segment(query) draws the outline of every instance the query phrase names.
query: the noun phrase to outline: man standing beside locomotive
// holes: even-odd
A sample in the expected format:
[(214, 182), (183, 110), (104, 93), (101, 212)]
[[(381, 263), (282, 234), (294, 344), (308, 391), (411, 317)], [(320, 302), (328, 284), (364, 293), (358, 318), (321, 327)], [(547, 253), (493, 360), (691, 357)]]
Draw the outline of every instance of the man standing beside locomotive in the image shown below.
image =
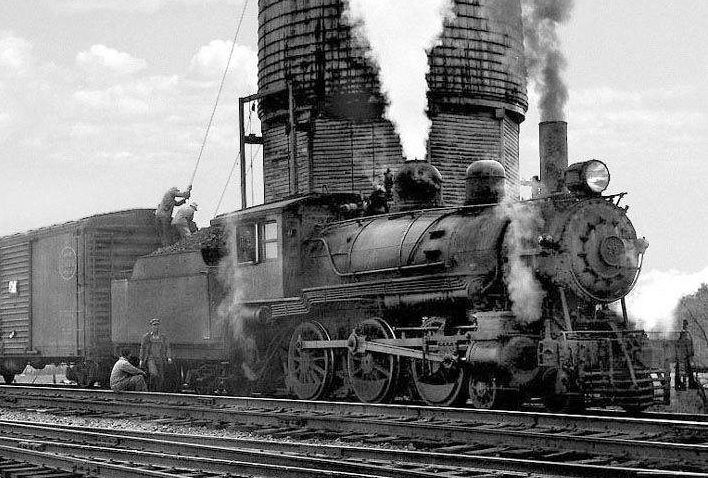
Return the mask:
[[(181, 192), (177, 187), (173, 187), (168, 190), (163, 197), (155, 212), (159, 238), (163, 247), (170, 245), (172, 236), (172, 216), (174, 207), (183, 205), (191, 194), (192, 185), (190, 184), (185, 192)], [(178, 197), (182, 199), (177, 200)]]
[(147, 367), (149, 374), (149, 387), (150, 391), (161, 391), (164, 386), (165, 365), (172, 362), (171, 348), (168, 340), (166, 336), (160, 333), (159, 329), (160, 323), (160, 319), (154, 318), (149, 321), (150, 327), (150, 331), (144, 335), (141, 342), (140, 357), (140, 368)]
[(676, 391), (686, 390), (686, 381), (689, 389), (697, 389), (698, 385), (693, 372), (692, 362), (694, 355), (694, 350), (692, 337), (688, 328), (688, 321), (684, 319), (682, 329), (676, 342), (675, 388)]

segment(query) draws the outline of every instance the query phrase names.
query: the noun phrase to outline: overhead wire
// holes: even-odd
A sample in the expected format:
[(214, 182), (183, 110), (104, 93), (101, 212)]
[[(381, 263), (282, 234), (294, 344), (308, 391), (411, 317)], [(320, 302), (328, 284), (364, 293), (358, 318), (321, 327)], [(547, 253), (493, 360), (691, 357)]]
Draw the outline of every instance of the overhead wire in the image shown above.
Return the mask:
[(240, 151), (233, 163), (225, 184), (216, 207), (214, 211), (214, 216), (216, 216), (220, 207), (226, 192), (234, 171), (241, 158)]
[(202, 157), (208, 137), (211, 127), (224, 85), (238, 37), (249, 0), (245, 0), (237, 26), (225, 68), (221, 80), (214, 105), (208, 122), (197, 160), (188, 185), (192, 185)]

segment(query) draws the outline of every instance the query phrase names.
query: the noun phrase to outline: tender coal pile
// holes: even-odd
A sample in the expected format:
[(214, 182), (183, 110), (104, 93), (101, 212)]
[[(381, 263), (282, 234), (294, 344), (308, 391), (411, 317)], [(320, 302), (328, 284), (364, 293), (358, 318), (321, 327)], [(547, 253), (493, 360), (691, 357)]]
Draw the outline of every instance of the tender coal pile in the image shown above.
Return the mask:
[(225, 235), (223, 230), (219, 228), (208, 227), (200, 230), (189, 237), (179, 241), (174, 244), (160, 248), (149, 255), (159, 255), (192, 251), (198, 251), (203, 249), (226, 250)]

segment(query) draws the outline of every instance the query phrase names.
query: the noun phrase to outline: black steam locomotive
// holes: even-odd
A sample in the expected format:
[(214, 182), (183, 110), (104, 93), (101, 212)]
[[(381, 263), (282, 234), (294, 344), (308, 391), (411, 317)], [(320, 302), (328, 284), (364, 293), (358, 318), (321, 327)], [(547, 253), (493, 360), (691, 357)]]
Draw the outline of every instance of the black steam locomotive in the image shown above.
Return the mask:
[[(653, 403), (655, 378), (643, 355), (643, 332), (628, 329), (626, 313), (614, 313), (606, 305), (621, 300), (633, 287), (647, 243), (637, 236), (619, 201), (623, 195), (601, 196), (610, 178), (605, 164), (595, 160), (570, 166), (565, 175), (568, 192), (541, 196), (525, 202), (506, 202), (503, 198), (504, 169), (495, 161), (477, 161), (467, 171), (467, 205), (453, 208), (438, 207), (433, 184), (440, 173), (425, 163), (408, 163), (397, 172), (397, 211), (382, 215), (345, 217), (358, 209), (346, 195), (303, 197), (248, 210), (221, 219), (232, 230), (230, 275), (237, 294), (239, 335), (254, 338), (250, 348), (266, 352), (256, 364), (270, 380), (281, 375), (288, 391), (301, 399), (314, 400), (351, 393), (363, 402), (384, 402), (402, 394), (436, 405), (470, 404), (480, 408), (513, 407), (529, 395), (543, 398), (549, 408), (579, 406), (588, 400), (638, 410)], [(278, 357), (281, 363), (269, 368), (263, 361)]]
[[(110, 307), (100, 301), (94, 306), (95, 316), (85, 307), (87, 278), (93, 271), (91, 261), (57, 243), (59, 279), (71, 284), (66, 293), (84, 301), (83, 315), (72, 315), (72, 300), (67, 300), (65, 312), (32, 309), (20, 334), (10, 336), (6, 311), (12, 287), (18, 303), (32, 302), (22, 292), (24, 276), (12, 283), (13, 265), (1, 264), (4, 309), (0, 308), (3, 345), (0, 366), (7, 381), (28, 362), (38, 365), (67, 360), (82, 383), (105, 382), (117, 348), (137, 347), (149, 317), (159, 317), (174, 347), (176, 381), (202, 392), (285, 394), (308, 400), (353, 396), (364, 402), (385, 402), (402, 396), (436, 405), (468, 404), (481, 408), (516, 407), (527, 397), (541, 398), (551, 410), (588, 404), (615, 404), (634, 411), (648, 407), (655, 399), (655, 389), (666, 376), (654, 367), (644, 344), (645, 334), (629, 327), (624, 300), (636, 281), (646, 244), (635, 231), (620, 203), (624, 194), (603, 196), (610, 174), (603, 163), (593, 160), (572, 165), (562, 172), (563, 184), (522, 202), (504, 198), (504, 169), (496, 161), (479, 161), (468, 167), (466, 205), (453, 207), (440, 206), (440, 174), (424, 162), (408, 162), (397, 171), (391, 211), (376, 215), (356, 194), (308, 194), (215, 217), (210, 228), (213, 237), (226, 239), (192, 247), (167, 249), (139, 257), (127, 276), (123, 260), (120, 279), (112, 261), (111, 247), (143, 255), (155, 238), (145, 238), (146, 217), (135, 231), (141, 247), (128, 247), (132, 237), (104, 236), (103, 279), (94, 283), (104, 292), (110, 279)], [(66, 344), (59, 344), (61, 337), (33, 336), (32, 320), (52, 323), (52, 317), (66, 318)], [(3, 237), (0, 250), (18, 246)], [(50, 353), (35, 345), (51, 343)], [(23, 320), (13, 307), (16, 324)], [(79, 242), (75, 232), (66, 239)]]

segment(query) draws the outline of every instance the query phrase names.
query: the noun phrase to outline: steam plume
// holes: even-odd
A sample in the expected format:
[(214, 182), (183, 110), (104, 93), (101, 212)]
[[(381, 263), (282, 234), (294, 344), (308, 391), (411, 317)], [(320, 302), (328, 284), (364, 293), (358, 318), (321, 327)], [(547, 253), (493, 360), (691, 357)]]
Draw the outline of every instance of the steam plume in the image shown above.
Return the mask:
[(236, 226), (230, 225), (226, 231), (226, 243), (228, 254), (220, 263), (219, 271), (221, 282), (226, 285), (226, 294), (217, 311), (219, 317), (226, 326), (226, 330), (230, 331), (232, 340), (228, 342), (233, 348), (231, 351), (235, 364), (240, 362), (242, 374), (249, 380), (254, 381), (256, 377), (252, 368), (256, 347), (255, 338), (249, 328), (241, 311), (242, 305), (242, 284), (244, 280), (242, 272), (237, 266), (237, 258), (238, 236)]
[(531, 323), (540, 319), (542, 315), (542, 303), (545, 293), (540, 283), (535, 277), (532, 269), (524, 260), (522, 252), (529, 249), (528, 244), (532, 242), (543, 224), (543, 220), (534, 212), (522, 203), (508, 201), (501, 204), (498, 214), (510, 221), (505, 238), (505, 246), (507, 250), (507, 268), (504, 273), (504, 279), (507, 286), (512, 304), (511, 310), (521, 322)]
[(704, 283), (708, 283), (708, 266), (702, 270), (694, 273), (684, 273), (674, 270), (665, 271), (651, 270), (641, 275), (634, 290), (627, 297), (627, 303), (629, 316), (638, 326), (652, 331), (663, 332), (675, 330), (681, 326), (676, 323), (674, 316), (680, 300), (683, 296), (695, 292)]
[(574, 0), (523, 0), (522, 10), (524, 25), (524, 38), (526, 57), (526, 65), (529, 76), (535, 83), (535, 87), (540, 96), (539, 104), (541, 121), (565, 120), (564, 107), (568, 98), (568, 91), (562, 77), (562, 73), (566, 66), (567, 62), (561, 50), (557, 32), (558, 25), (565, 22), (570, 18)]
[(429, 70), (427, 51), (434, 47), (443, 29), (445, 19), (452, 17), (452, 0), (349, 0), (346, 15), (357, 38), (370, 48), (370, 59), (379, 69), (379, 78), (383, 92), (388, 100), (386, 116), (394, 125), (400, 138), (404, 156), (408, 159), (423, 159), (426, 155), (426, 144), (431, 124), (426, 114), (427, 100), (427, 84), (426, 75)]

